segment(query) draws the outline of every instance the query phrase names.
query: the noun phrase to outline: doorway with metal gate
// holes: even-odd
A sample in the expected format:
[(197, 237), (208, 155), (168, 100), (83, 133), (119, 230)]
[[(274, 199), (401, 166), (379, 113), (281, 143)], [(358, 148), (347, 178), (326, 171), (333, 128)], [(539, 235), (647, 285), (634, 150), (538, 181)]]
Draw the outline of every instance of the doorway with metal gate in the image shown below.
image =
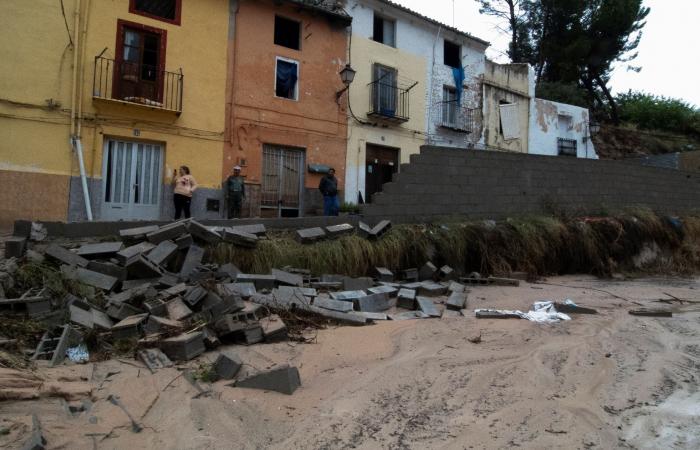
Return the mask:
[(303, 196), (305, 157), (304, 149), (271, 145), (265, 144), (263, 148), (261, 207), (261, 216), (266, 217), (298, 217), (302, 215), (303, 207), (302, 200)]
[(103, 167), (101, 220), (154, 220), (159, 218), (162, 180), (162, 169), (164, 158), (162, 144), (106, 139), (103, 157)]
[(387, 183), (392, 181), (393, 174), (398, 171), (400, 150), (399, 148), (388, 147), (371, 144), (367, 144), (366, 149), (365, 190), (365, 202), (371, 203), (373, 193), (381, 192), (383, 184)]

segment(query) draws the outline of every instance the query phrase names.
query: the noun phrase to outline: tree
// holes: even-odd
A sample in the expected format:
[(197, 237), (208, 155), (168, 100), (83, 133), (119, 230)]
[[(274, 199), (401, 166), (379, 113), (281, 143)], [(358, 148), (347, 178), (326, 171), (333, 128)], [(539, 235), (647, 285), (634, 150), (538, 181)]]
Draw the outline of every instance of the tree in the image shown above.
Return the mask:
[(528, 35), (529, 35), (526, 22), (526, 12), (523, 5), (530, 0), (476, 0), (480, 6), (480, 13), (486, 15), (493, 16), (505, 21), (508, 27), (503, 30), (508, 32), (511, 37), (511, 41), (509, 45), (508, 55), (512, 62), (527, 62), (526, 59), (530, 56), (531, 50), (529, 44)]
[(614, 63), (632, 61), (637, 55), (633, 52), (639, 45), (649, 8), (642, 6), (642, 0), (505, 0), (493, 1), (477, 0), (481, 5), (480, 13), (501, 18), (507, 22), (511, 38), (509, 55), (513, 62), (528, 62), (535, 68), (537, 85), (562, 86), (585, 90), (591, 109), (606, 105), (614, 122), (619, 122), (616, 102), (608, 87), (610, 77)]

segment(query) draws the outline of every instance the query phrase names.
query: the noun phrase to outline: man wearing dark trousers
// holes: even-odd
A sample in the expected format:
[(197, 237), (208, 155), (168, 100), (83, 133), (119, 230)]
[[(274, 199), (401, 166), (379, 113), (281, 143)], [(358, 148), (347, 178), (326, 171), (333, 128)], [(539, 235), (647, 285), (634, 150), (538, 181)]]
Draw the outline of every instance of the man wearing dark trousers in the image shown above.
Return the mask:
[(241, 217), (242, 204), (245, 198), (245, 187), (244, 178), (241, 174), (241, 167), (237, 165), (233, 169), (233, 174), (228, 177), (224, 186), (226, 198), (227, 210), (227, 215), (228, 219), (237, 218)]
[(339, 212), (338, 187), (337, 189), (338, 180), (335, 176), (335, 170), (331, 167), (328, 172), (320, 181), (319, 188), (324, 198), (324, 216), (337, 216)]

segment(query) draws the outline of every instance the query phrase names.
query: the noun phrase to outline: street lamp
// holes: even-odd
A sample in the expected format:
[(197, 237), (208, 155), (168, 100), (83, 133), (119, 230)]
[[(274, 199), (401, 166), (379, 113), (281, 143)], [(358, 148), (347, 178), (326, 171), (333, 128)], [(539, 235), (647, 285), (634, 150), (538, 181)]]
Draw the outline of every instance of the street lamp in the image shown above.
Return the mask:
[(590, 133), (591, 135), (598, 134), (598, 131), (599, 133), (601, 127), (599, 123), (595, 121), (591, 120), (589, 123), (589, 127)]
[(351, 83), (353, 82), (356, 72), (350, 65), (351, 64), (346, 64), (344, 68), (339, 72), (340, 77), (342, 82), (346, 87), (336, 93), (336, 101), (338, 101), (343, 93), (349, 89)]

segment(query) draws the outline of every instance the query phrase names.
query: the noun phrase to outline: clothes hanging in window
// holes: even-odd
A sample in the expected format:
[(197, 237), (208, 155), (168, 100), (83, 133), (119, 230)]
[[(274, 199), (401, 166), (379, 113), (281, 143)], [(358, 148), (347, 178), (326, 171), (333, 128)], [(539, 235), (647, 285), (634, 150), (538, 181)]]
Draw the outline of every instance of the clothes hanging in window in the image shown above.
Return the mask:
[(279, 97), (294, 99), (296, 95), (296, 85), (298, 77), (297, 74), (297, 64), (281, 60), (277, 60), (276, 81), (276, 95)]

